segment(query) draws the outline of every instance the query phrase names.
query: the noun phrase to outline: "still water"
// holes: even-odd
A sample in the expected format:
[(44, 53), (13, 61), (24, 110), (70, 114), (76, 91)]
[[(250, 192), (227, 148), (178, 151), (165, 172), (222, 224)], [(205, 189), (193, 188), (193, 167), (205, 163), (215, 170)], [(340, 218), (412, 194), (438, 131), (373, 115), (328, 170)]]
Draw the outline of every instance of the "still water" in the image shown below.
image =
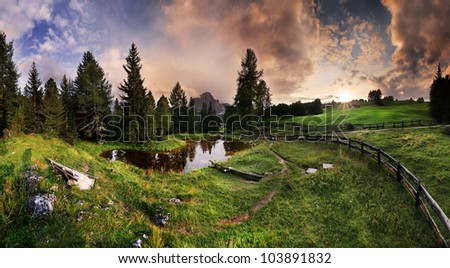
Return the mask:
[(204, 141), (188, 142), (186, 146), (182, 148), (168, 152), (156, 152), (133, 150), (127, 149), (123, 150), (119, 149), (106, 151), (99, 155), (112, 161), (121, 161), (125, 163), (133, 165), (146, 170), (161, 171), (170, 171), (187, 173), (193, 169), (206, 167), (210, 164), (209, 160), (221, 162), (226, 160), (236, 152), (250, 147), (250, 145), (246, 143), (238, 141), (229, 141), (218, 140), (214, 141)]

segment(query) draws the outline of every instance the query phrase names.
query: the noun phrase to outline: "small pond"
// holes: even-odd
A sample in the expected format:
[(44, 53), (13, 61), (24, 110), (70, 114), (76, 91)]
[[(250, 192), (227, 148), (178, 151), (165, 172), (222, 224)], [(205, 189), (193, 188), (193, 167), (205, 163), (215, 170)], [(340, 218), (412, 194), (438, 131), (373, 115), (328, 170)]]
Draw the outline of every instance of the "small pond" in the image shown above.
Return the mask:
[(239, 141), (226, 141), (222, 140), (210, 141), (201, 140), (203, 141), (189, 142), (182, 148), (167, 152), (160, 152), (144, 151), (128, 149), (120, 149), (104, 151), (100, 156), (114, 161), (121, 161), (125, 163), (133, 165), (146, 170), (161, 171), (170, 171), (187, 173), (193, 169), (201, 168), (209, 166), (211, 160), (221, 162), (226, 160), (236, 152), (250, 147), (250, 144)]

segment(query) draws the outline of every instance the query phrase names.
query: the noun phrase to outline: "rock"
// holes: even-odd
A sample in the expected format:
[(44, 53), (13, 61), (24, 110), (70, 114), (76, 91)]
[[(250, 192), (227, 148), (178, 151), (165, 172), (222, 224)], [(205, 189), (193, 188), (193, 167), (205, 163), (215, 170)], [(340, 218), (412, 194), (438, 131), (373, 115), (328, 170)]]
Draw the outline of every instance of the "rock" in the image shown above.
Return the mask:
[(182, 203), (181, 202), (181, 200), (177, 198), (171, 198), (169, 201), (169, 203), (178, 204)]
[(162, 207), (160, 207), (157, 209), (156, 220), (156, 224), (160, 226), (164, 226), (168, 224), (169, 217), (170, 215), (169, 213), (165, 214), (163, 211)]
[(37, 170), (37, 166), (36, 165), (28, 164), (26, 167), (26, 171), (28, 172), (35, 171)]
[(29, 210), (32, 214), (32, 218), (36, 219), (44, 217), (50, 214), (53, 210), (53, 206), (56, 200), (56, 196), (53, 194), (37, 194), (29, 199), (28, 204), (28, 208)]
[(86, 213), (84, 211), (80, 211), (78, 216), (77, 221), (79, 222), (83, 221), (83, 215)]
[(317, 172), (317, 169), (313, 168), (308, 168), (306, 171), (307, 174), (311, 174)]
[(26, 186), (27, 192), (33, 193), (31, 192), (36, 192), (36, 187), (44, 178), (34, 173), (27, 171), (25, 174), (26, 184)]
[(142, 241), (140, 238), (138, 239), (134, 242), (133, 241), (132, 246), (139, 248), (142, 248)]
[(324, 169), (329, 169), (333, 168), (333, 164), (330, 164), (324, 163), (323, 166)]

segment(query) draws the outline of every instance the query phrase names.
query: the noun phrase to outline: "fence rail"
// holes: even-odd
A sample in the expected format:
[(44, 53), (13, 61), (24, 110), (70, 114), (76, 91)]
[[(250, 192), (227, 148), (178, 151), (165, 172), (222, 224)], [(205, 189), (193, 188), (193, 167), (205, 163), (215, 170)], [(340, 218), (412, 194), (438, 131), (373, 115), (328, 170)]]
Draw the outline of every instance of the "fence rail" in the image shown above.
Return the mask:
[[(278, 140), (284, 139), (289, 140), (301, 140), (332, 143), (348, 146), (349, 149), (355, 149), (361, 152), (361, 154), (365, 154), (376, 160), (379, 166), (383, 166), (397, 177), (398, 182), (402, 184), (415, 200), (416, 206), (421, 210), (434, 233), (440, 245), (446, 247), (450, 247), (450, 221), (448, 217), (439, 205), (427, 190), (421, 183), (419, 178), (410, 171), (399, 161), (394, 158), (384, 151), (377, 147), (362, 141), (335, 135), (331, 135), (299, 136), (294, 135), (290, 136), (272, 136), (273, 139)], [(428, 205), (440, 221), (445, 232), (445, 236), (442, 234), (440, 229), (431, 215)]]

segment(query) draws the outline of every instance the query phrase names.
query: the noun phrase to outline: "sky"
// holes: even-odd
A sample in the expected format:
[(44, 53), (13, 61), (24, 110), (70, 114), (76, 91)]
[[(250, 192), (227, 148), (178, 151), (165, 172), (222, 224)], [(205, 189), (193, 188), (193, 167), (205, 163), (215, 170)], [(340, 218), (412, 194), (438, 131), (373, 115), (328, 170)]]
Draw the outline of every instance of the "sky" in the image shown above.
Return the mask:
[(247, 48), (253, 48), (258, 59), (258, 67), (264, 71), (264, 78), (270, 88), (273, 103), (307, 102), (317, 98), (327, 101), (345, 101), (367, 97), (369, 90), (381, 89), (384, 95), (391, 95), (399, 99), (424, 97), (428, 99), (430, 86), (439, 61), (445, 74), (450, 74), (450, 6), (447, 0), (370, 0), (276, 0), (245, 1), (211, 0), (130, 1), (108, 0), (37, 0), (33, 1), (1, 0), (0, 11), (0, 30), (6, 33), (8, 40), (14, 40), (15, 53), (14, 58), (21, 74), (19, 87), (25, 86), (31, 64), (35, 60), (43, 83), (51, 77), (59, 82), (64, 74), (73, 79), (84, 52), (90, 49), (103, 68), (113, 88), (113, 95), (118, 95), (118, 86), (126, 76), (123, 66), (132, 42), (136, 43), (142, 60), (144, 84), (157, 98), (163, 94), (167, 96), (178, 80), (189, 96), (195, 97), (208, 90), (222, 102), (232, 103), (236, 90), (237, 73)]

